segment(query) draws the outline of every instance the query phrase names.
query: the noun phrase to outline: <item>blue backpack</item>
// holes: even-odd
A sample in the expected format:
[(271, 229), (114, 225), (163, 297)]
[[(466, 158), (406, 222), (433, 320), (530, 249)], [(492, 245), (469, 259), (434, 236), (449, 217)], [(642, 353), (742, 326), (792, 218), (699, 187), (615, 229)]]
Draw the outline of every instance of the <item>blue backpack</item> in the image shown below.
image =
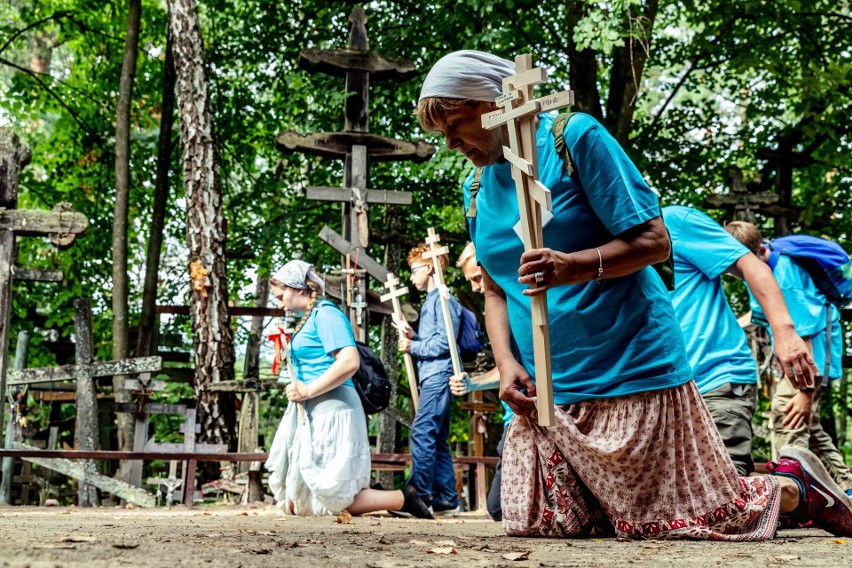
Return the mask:
[(457, 339), (461, 359), (466, 362), (474, 361), (479, 353), (484, 349), (484, 341), (483, 334), (475, 314), (470, 310), (461, 305), (462, 314), (461, 317), (460, 330)]
[(820, 238), (806, 235), (791, 235), (772, 239), (768, 246), (770, 251), (769, 264), (774, 271), (780, 254), (791, 257), (794, 261), (807, 271), (816, 286), (828, 301), (843, 309), (852, 302), (852, 264), (848, 255), (841, 246), (834, 242)]

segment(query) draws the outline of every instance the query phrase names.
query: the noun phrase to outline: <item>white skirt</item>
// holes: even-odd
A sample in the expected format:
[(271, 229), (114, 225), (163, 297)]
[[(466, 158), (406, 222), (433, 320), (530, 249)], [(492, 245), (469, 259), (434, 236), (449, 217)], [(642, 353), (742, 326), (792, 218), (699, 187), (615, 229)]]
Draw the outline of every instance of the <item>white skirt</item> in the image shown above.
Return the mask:
[(371, 462), (366, 417), (356, 391), (350, 387), (341, 385), (331, 391), (304, 403), (305, 413), (300, 412), (296, 403), (289, 403), (277, 431), (265, 466), (271, 473), (268, 482), (278, 507), (285, 512), (300, 515), (336, 515), (351, 505), (357, 493), (369, 486)]

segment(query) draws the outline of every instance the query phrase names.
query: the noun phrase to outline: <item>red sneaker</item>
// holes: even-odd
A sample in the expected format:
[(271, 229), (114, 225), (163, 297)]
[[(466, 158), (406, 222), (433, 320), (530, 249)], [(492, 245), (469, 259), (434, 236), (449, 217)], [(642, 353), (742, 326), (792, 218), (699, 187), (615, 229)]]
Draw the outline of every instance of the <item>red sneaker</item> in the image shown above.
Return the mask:
[(811, 520), (815, 526), (825, 530), (836, 536), (852, 536), (852, 503), (844, 492), (832, 479), (819, 459), (806, 448), (795, 446), (783, 446), (780, 451), (780, 458), (777, 462), (769, 462), (766, 467), (772, 474), (799, 480), (804, 488), (804, 495), (799, 506), (790, 516), (799, 521)]

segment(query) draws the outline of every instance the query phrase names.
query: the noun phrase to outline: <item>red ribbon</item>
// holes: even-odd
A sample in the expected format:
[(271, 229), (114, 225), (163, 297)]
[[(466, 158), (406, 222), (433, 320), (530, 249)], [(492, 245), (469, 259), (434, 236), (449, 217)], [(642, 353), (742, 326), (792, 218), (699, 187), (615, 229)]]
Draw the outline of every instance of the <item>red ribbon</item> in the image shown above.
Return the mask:
[(283, 328), (278, 327), (279, 333), (273, 334), (268, 336), (268, 340), (273, 341), (274, 351), (274, 357), (272, 367), (272, 373), (277, 376), (279, 374), (282, 358), (282, 352), (285, 345), (285, 340), (288, 344), (290, 340), (290, 335), (285, 333)]

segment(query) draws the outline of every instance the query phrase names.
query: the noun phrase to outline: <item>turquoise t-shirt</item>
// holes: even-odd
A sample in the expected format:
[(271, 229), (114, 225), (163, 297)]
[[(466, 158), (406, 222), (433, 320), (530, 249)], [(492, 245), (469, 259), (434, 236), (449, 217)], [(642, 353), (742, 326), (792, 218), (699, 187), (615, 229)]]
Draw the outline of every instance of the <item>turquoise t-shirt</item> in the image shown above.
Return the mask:
[(668, 206), (661, 211), (671, 237), (675, 270), (675, 289), (670, 295), (676, 316), (682, 330), (693, 377), (701, 393), (706, 393), (727, 383), (754, 384), (757, 380), (757, 367), (745, 336), (726, 298), (720, 275), (750, 251), (703, 212), (683, 206)]
[(509, 423), (514, 416), (514, 412), (504, 401), (500, 401), (503, 408), (502, 420), (504, 427), (507, 427)]
[[(813, 357), (820, 374), (825, 372), (827, 308), (831, 310), (831, 359), (829, 378), (833, 380), (842, 376), (842, 363), (843, 345), (839, 311), (833, 304), (828, 304), (825, 297), (816, 286), (807, 271), (790, 258), (781, 254), (773, 272), (799, 336), (803, 338), (811, 338), (813, 346)], [(753, 321), (766, 326), (766, 316), (749, 290)]]
[[(650, 266), (626, 277), (557, 287), (548, 292), (553, 387), (555, 404), (564, 405), (591, 398), (620, 396), (681, 385), (691, 378), (682, 338), (666, 288), (655, 270)], [(614, 236), (660, 215), (658, 199), (616, 141), (592, 117), (582, 114), (573, 115), (566, 126), (564, 137), (577, 168), (583, 188), (569, 177), (555, 149), (551, 130), (554, 114), (541, 114), (537, 136), (540, 181), (552, 191), (553, 218), (543, 226), (544, 246), (567, 253), (605, 244)], [(529, 298), (521, 293), (529, 287), (517, 282), (523, 243), (513, 228), (519, 220), (516, 192), (509, 163), (498, 163), (484, 168), (477, 197), (477, 216), (470, 220), (470, 236), (476, 247), (478, 261), (506, 294), (511, 332), (518, 346), (524, 368), (534, 377), (534, 361)], [(464, 185), (465, 210), (469, 207), (472, 172)]]
[[(297, 379), (309, 384), (321, 376), (336, 361), (332, 353), (348, 346), (356, 346), (350, 322), (339, 308), (327, 300), (319, 300), (302, 328), (293, 336), (291, 346), (291, 359)], [(342, 384), (354, 389), (354, 385), (350, 377)]]

